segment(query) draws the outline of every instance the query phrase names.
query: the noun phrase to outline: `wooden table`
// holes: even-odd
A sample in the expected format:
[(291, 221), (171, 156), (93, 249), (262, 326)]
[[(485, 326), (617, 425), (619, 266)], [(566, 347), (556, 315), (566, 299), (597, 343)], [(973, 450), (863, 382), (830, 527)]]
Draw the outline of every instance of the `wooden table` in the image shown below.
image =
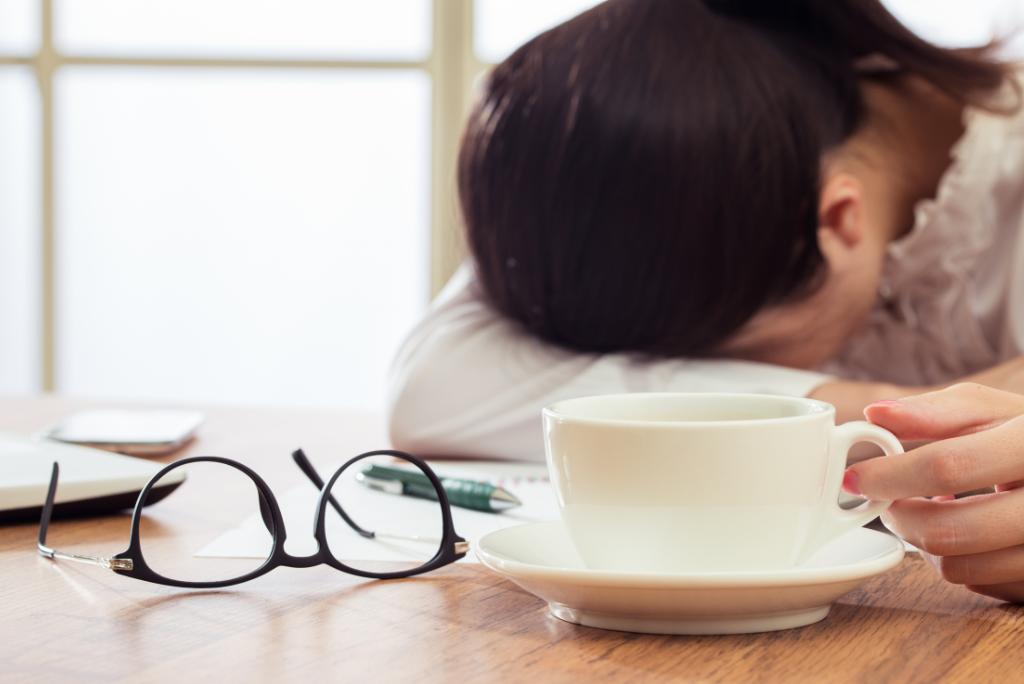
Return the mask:
[[(713, 637), (648, 636), (583, 628), (549, 617), (542, 602), (477, 565), (451, 566), (431, 575), (400, 581), (365, 581), (324, 567), (304, 570), (281, 568), (252, 583), (220, 591), (195, 592), (166, 588), (125, 578), (101, 568), (46, 561), (34, 552), (35, 525), (0, 528), (0, 682), (174, 681), (499, 681), (503, 682), (616, 681), (922, 681), (1024, 681), (1024, 608), (1009, 606), (941, 582), (926, 561), (912, 554), (901, 566), (842, 599), (825, 621), (802, 629), (756, 635)], [(308, 411), (208, 408), (209, 421), (187, 454), (211, 453), (237, 458), (255, 467), (279, 493), (303, 481), (287, 455), (301, 445), (315, 462), (326, 463), (385, 443), (382, 421), (372, 416)], [(121, 515), (87, 520), (54, 522), (51, 533), (53, 545), (83, 552), (112, 553), (125, 548), (129, 519)], [(73, 408), (100, 403), (42, 398), (0, 401), (0, 431), (36, 431)], [(160, 521), (183, 535), (195, 535), (189, 508), (198, 505), (184, 487), (160, 505), (169, 512)]]

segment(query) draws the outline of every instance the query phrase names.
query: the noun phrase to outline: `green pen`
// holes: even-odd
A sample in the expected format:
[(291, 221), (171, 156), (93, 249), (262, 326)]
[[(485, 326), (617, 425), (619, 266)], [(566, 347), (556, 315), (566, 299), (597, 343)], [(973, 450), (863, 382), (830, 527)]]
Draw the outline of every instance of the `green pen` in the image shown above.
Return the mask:
[[(521, 505), (521, 501), (505, 489), (488, 483), (449, 477), (439, 477), (449, 501), (452, 505), (485, 512), (501, 512)], [(434, 486), (425, 474), (403, 468), (372, 465), (365, 468), (355, 476), (357, 481), (370, 488), (388, 493), (437, 500), (437, 496)]]

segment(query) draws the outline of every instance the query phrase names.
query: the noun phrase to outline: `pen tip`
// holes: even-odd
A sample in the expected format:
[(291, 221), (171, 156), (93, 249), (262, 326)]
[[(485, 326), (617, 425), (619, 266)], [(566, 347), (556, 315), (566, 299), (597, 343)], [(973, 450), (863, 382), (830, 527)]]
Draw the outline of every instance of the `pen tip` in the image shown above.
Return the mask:
[(491, 508), (496, 511), (502, 511), (517, 507), (522, 505), (521, 500), (513, 494), (502, 488), (498, 488), (493, 491), (490, 498)]

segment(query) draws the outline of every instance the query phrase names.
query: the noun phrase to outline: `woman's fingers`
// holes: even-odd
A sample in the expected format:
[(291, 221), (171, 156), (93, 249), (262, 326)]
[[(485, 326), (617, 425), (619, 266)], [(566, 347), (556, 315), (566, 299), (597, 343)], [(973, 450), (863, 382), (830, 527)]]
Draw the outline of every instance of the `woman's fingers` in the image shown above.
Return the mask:
[[(1006, 492), (981, 495), (952, 501), (940, 501), (918, 498), (896, 501), (882, 516), (888, 527), (915, 546), (935, 556), (945, 557), (974, 555), (1024, 545), (1024, 488)], [(1015, 579), (1024, 580), (1024, 572)]]
[(895, 401), (877, 402), (867, 407), (864, 413), (869, 421), (889, 430), (902, 440), (909, 441), (942, 439), (984, 430), (1024, 413), (1024, 395), (998, 390), (975, 383), (961, 383), (942, 390), (908, 397)]
[(917, 496), (949, 495), (1024, 479), (1024, 416), (1018, 416), (986, 431), (946, 439), (921, 446), (902, 455), (869, 459), (852, 466), (847, 470), (845, 485), (850, 492), (878, 500), (894, 500)]
[(1016, 582), (996, 585), (967, 585), (967, 589), (976, 593), (988, 596), (1005, 601), (1015, 603), (1024, 603), (1024, 582)]
[[(1012, 602), (1024, 602), (1024, 396), (966, 382), (941, 391), (870, 405), (864, 412), (869, 421), (889, 430), (902, 440), (932, 442), (900, 456), (870, 459), (848, 468), (844, 487), (873, 499), (896, 500), (883, 516), (888, 526), (930, 556), (945, 579), (977, 593)], [(949, 494), (997, 485), (994, 493), (955, 500)]]
[(952, 583), (968, 585), (994, 585), (1010, 583), (1024, 582), (1024, 545), (969, 555), (941, 557), (937, 559), (937, 566), (944, 579)]

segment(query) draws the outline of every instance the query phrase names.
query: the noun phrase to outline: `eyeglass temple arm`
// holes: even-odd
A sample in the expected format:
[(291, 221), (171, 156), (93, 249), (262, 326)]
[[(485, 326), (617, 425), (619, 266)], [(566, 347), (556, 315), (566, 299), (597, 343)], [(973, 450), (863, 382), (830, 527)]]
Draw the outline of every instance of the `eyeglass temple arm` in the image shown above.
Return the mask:
[[(292, 453), (293, 459), (297, 465), (312, 483), (316, 486), (318, 490), (323, 490), (325, 483), (302, 449), (298, 449)], [(375, 538), (375, 533), (362, 528), (351, 519), (332, 494), (328, 493), (328, 500), (331, 505), (351, 528), (361, 536), (365, 538)]]
[(97, 556), (73, 554), (56, 550), (46, 545), (46, 538), (54, 507), (55, 495), (59, 477), (59, 464), (54, 461), (47, 495), (42, 512), (37, 543), (38, 552), (43, 556), (50, 559), (60, 559), (100, 566), (115, 570), (133, 570), (133, 562), (129, 559), (121, 559)]

